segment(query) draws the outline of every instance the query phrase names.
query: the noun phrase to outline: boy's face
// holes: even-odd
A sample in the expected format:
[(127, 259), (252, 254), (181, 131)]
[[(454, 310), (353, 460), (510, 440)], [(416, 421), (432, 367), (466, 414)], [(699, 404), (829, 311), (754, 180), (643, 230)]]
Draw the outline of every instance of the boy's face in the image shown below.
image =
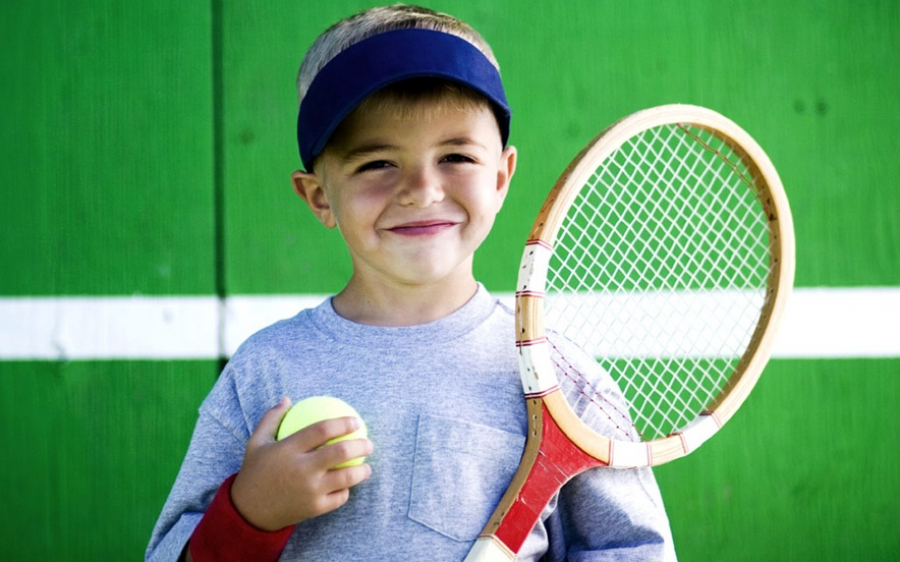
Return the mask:
[(391, 284), (418, 285), (471, 278), (473, 254), (487, 236), (502, 205), (515, 167), (515, 148), (502, 149), (497, 122), (488, 106), (465, 108), (443, 107), (435, 112), (418, 106), (411, 117), (401, 117), (381, 110), (356, 111), (340, 127), (316, 163), (314, 174), (294, 173), (295, 189), (325, 226), (339, 228), (349, 248), (354, 268), (354, 278)]

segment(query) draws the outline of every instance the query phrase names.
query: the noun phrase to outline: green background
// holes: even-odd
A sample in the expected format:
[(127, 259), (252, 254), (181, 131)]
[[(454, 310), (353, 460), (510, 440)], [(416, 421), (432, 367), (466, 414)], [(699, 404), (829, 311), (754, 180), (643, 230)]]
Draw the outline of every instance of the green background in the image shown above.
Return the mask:
[[(337, 19), (374, 3), (361, 1), (232, 1), (12, 0), (0, 4), (0, 107), (4, 108), (0, 133), (0, 296), (129, 295), (219, 295), (334, 292), (350, 273), (340, 238), (317, 223), (290, 189), (289, 173), (299, 165), (294, 140), (296, 68), (315, 35)], [(755, 2), (570, 0), (565, 2), (423, 1), (471, 22), (495, 48), (514, 112), (512, 141), (520, 150), (519, 169), (502, 215), (476, 261), (477, 275), (494, 291), (512, 291), (521, 246), (542, 198), (572, 156), (601, 128), (635, 110), (675, 101), (709, 106), (743, 125), (770, 154), (788, 190), (796, 225), (799, 287), (900, 286), (900, 82), (900, 4), (892, 0), (851, 3), (767, 0)], [(681, 560), (892, 560), (900, 556), (899, 422), (893, 413), (900, 398), (900, 359), (774, 360), (740, 414), (713, 440), (688, 458), (657, 468)], [(218, 374), (218, 361), (0, 362), (0, 558), (7, 560), (139, 559), (183, 457), (199, 404)]]

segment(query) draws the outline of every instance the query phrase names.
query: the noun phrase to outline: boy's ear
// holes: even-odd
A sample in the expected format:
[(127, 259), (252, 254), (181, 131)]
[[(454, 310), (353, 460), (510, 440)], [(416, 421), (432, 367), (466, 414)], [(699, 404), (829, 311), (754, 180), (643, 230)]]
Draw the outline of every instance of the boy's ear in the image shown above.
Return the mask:
[(320, 178), (316, 174), (300, 171), (299, 170), (292, 173), (292, 182), (295, 193), (306, 202), (316, 217), (328, 228), (334, 228), (336, 224), (328, 199)]
[(515, 172), (517, 160), (517, 151), (514, 146), (510, 145), (503, 150), (500, 159), (497, 177), (498, 211), (504, 200), (508, 192), (511, 180)]

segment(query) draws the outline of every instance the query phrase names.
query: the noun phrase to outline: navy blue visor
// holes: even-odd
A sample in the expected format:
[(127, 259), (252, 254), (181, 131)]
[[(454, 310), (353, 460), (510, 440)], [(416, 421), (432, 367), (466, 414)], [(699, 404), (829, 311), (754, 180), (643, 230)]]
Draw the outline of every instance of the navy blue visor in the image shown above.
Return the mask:
[(302, 101), (298, 116), (297, 133), (300, 155), (305, 169), (311, 172), (313, 163), (339, 125), (366, 97), (386, 86), (410, 78), (433, 77), (460, 83), (485, 96), (492, 104), (497, 117), (503, 146), (508, 142), (511, 111), (507, 102), (498, 70), (480, 50), (462, 38), (443, 32), (421, 29), (404, 29), (381, 33), (363, 40), (342, 51), (327, 63), (315, 77)]

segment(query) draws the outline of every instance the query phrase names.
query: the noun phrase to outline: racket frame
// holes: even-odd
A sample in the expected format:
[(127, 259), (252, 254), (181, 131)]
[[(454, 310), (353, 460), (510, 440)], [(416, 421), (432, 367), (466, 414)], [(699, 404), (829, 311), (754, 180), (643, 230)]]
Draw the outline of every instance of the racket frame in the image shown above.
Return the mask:
[[(692, 105), (672, 104), (639, 111), (615, 123), (595, 137), (568, 166), (549, 193), (531, 229), (520, 266), (516, 295), (516, 342), (528, 414), (528, 431), (525, 451), (515, 476), (466, 560), (472, 562), (513, 560), (536, 522), (544, 506), (568, 479), (589, 467), (606, 466), (621, 468), (659, 465), (689, 454), (716, 433), (734, 414), (752, 390), (770, 356), (777, 326), (782, 318), (793, 283), (795, 256), (793, 227), (788, 201), (775, 167), (757, 142), (734, 122), (712, 110)], [(598, 165), (634, 136), (650, 128), (673, 124), (686, 124), (711, 131), (724, 140), (749, 168), (749, 174), (763, 181), (757, 181), (757, 196), (769, 220), (771, 266), (763, 309), (750, 342), (727, 385), (700, 416), (679, 432), (647, 443), (612, 440), (593, 432), (573, 411), (560, 390), (545, 331), (543, 303), (546, 277), (557, 234), (573, 201)], [(548, 447), (567, 451), (556, 465), (558, 485), (552, 494), (542, 489), (538, 495), (528, 489), (531, 474), (542, 470)]]

